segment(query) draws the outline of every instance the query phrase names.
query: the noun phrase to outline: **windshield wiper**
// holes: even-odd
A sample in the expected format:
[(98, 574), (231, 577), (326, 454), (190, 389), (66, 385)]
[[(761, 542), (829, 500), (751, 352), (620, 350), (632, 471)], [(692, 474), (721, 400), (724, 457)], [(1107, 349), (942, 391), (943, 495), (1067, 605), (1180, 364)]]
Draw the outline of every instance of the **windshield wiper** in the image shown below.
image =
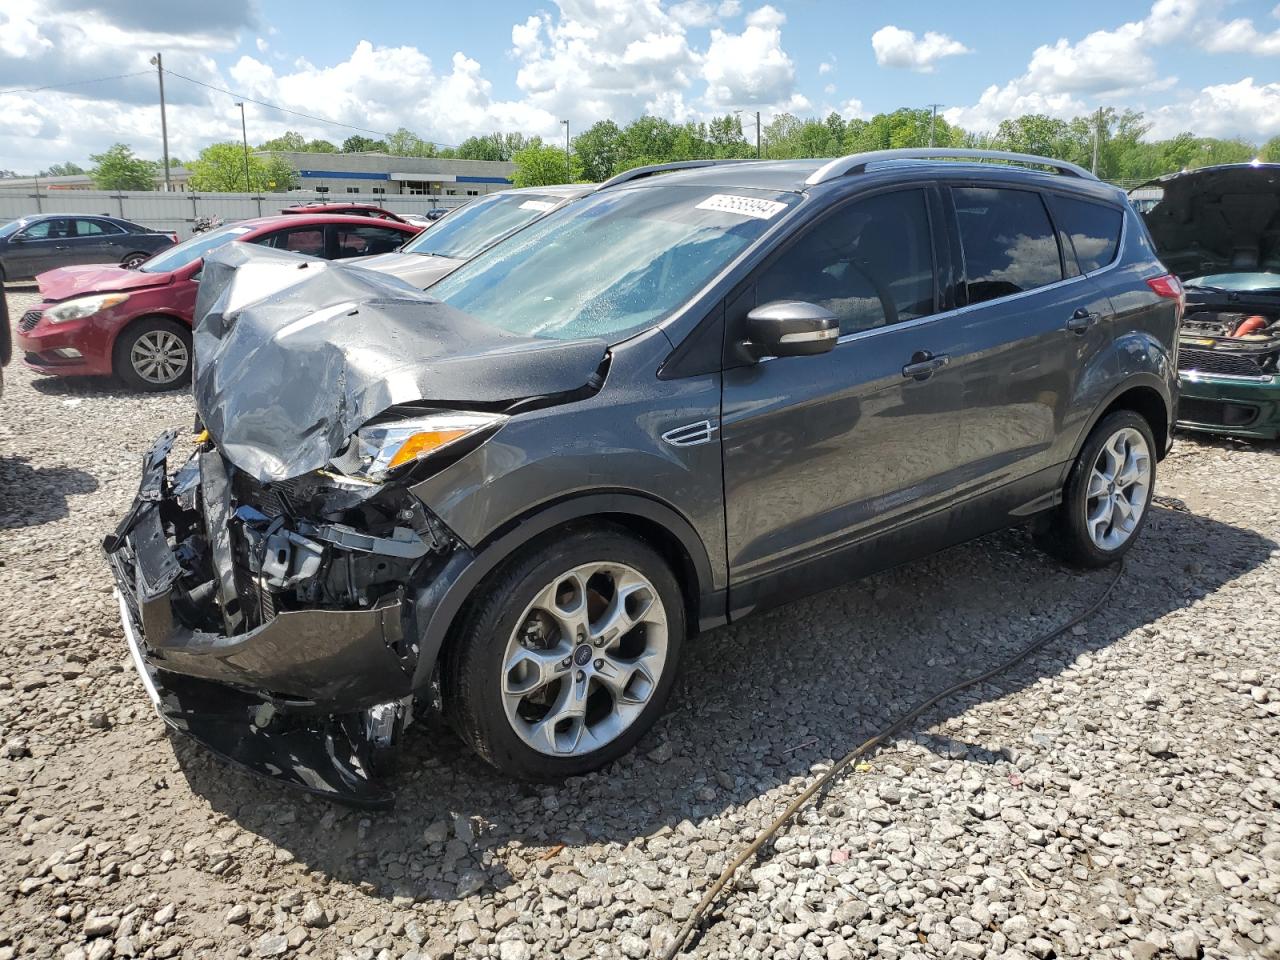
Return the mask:
[(1196, 284), (1192, 283), (1187, 283), (1183, 285), (1185, 290), (1198, 290), (1213, 293), (1229, 293), (1230, 291), (1217, 286)]

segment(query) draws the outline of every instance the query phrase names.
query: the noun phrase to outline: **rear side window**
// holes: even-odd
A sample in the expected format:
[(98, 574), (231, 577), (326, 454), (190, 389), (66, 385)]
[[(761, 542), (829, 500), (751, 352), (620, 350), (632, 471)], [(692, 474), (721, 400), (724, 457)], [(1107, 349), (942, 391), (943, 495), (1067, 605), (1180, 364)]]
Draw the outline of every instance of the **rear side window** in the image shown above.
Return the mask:
[(395, 250), (406, 240), (406, 235), (391, 228), (376, 226), (341, 226), (336, 227), (337, 243), (336, 259), (340, 259), (385, 253)]
[(274, 232), (253, 242), (278, 249), (296, 252), (318, 257), (324, 257), (324, 239), (323, 226), (309, 225)]
[(1063, 280), (1058, 244), (1048, 214), (1039, 193), (1024, 190), (964, 187), (952, 189), (964, 255), (968, 303), (974, 304), (1031, 290)]
[(821, 305), (839, 317), (842, 335), (922, 317), (934, 313), (934, 274), (930, 228), (924, 191), (909, 190), (879, 195), (846, 204), (811, 227), (760, 273), (756, 287), (757, 305), (779, 300), (799, 300)]
[(1050, 202), (1056, 222), (1069, 241), (1068, 258), (1072, 249), (1081, 273), (1088, 273), (1108, 265), (1115, 259), (1119, 245), (1123, 216), (1120, 210), (1104, 204), (1051, 194)]
[(80, 219), (75, 221), (77, 236), (100, 236), (106, 234), (117, 234), (123, 232), (120, 228), (106, 221)]

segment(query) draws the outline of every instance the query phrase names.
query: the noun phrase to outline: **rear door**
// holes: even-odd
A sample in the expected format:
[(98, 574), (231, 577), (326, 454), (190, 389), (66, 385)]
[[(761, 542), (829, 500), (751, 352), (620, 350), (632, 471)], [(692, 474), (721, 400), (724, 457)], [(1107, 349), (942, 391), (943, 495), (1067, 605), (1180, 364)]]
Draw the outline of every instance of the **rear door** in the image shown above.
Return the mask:
[(121, 243), (126, 237), (124, 230), (108, 221), (95, 218), (73, 218), (71, 222), (75, 233), (68, 241), (70, 248), (71, 262), (78, 264), (103, 264), (118, 263), (123, 257), (126, 251), (121, 249)]
[[(1081, 372), (1105, 340), (1111, 308), (1108, 299), (1066, 259), (1042, 194), (1032, 189), (957, 183), (949, 191), (962, 268), (956, 299), (960, 305), (953, 320), (962, 349), (954, 358), (965, 414), (958, 426), (958, 475), (964, 478), (964, 496), (989, 493), (1007, 484), (1018, 483), (1006, 496), (1024, 502), (1057, 489), (1064, 422), (1070, 415)], [(1020, 504), (1011, 502), (1002, 505), (1015, 510)]]

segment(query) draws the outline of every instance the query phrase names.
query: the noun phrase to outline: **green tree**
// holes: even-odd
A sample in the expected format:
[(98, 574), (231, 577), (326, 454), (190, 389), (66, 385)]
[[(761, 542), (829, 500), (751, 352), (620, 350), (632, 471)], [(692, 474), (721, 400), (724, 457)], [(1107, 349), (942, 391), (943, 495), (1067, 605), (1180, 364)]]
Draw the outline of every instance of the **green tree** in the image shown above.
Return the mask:
[(745, 158), (754, 157), (755, 153), (754, 143), (748, 141), (744, 133), (741, 116), (731, 113), (723, 116), (713, 118), (707, 125), (707, 138), (714, 152), (715, 157), (723, 159)]
[(270, 151), (303, 152), (307, 151), (307, 140), (300, 132), (289, 130), (282, 135), (269, 140), (260, 145), (259, 150)]
[(515, 187), (556, 185), (568, 182), (577, 182), (583, 179), (582, 162), (575, 156), (571, 155), (567, 172), (565, 150), (561, 147), (545, 145), (536, 137), (533, 142), (515, 154), (512, 159), (516, 168), (511, 179)]
[(47, 169), (40, 171), (39, 176), (52, 177), (77, 175), (87, 173), (84, 169), (74, 162), (68, 161), (64, 163), (56, 163), (51, 165)]
[(1260, 149), (1258, 156), (1263, 162), (1280, 162), (1280, 136), (1270, 138)]
[(156, 163), (135, 156), (131, 148), (118, 142), (101, 154), (89, 156), (95, 166), (89, 171), (96, 188), (103, 190), (150, 190), (154, 188), (157, 172)]
[(433, 157), (438, 154), (434, 144), (423, 140), (416, 134), (406, 128), (402, 127), (386, 137), (385, 151), (395, 156), (416, 157)]
[[(246, 192), (245, 158), (242, 145), (232, 142), (214, 144), (204, 149), (196, 160), (187, 166), (190, 173), (189, 185), (192, 190), (208, 192)], [(248, 158), (249, 192), (285, 192), (298, 184), (297, 171), (285, 160), (277, 155), (265, 158), (251, 153)]]
[(573, 138), (573, 151), (580, 161), (585, 179), (591, 182), (601, 182), (616, 174), (623, 152), (624, 143), (622, 131), (613, 120), (601, 120)]
[(343, 153), (373, 152), (388, 153), (388, 143), (384, 140), (375, 140), (358, 134), (348, 137), (343, 143), (341, 149)]

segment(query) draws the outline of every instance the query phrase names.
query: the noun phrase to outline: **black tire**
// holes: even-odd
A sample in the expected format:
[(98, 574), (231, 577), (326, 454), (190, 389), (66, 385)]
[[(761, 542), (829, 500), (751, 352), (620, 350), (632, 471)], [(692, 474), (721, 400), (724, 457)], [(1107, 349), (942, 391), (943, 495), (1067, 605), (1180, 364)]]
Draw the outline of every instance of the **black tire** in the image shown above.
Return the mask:
[[(683, 596), (670, 567), (656, 551), (621, 528), (607, 523), (539, 539), (513, 556), (481, 584), (458, 629), (451, 637), (441, 673), (441, 692), (446, 719), (478, 755), (505, 774), (521, 779), (552, 782), (598, 769), (630, 751), (661, 714), (673, 683), (686, 626)], [(597, 749), (569, 756), (556, 756), (534, 749), (517, 734), (507, 714), (504, 693), (504, 657), (521, 619), (540, 592), (577, 567), (598, 562), (621, 564), (640, 574), (655, 589), (666, 616), (666, 654), (662, 669), (640, 711), (620, 733)]]
[[(1118, 562), (1131, 548), (1141, 534), (1148, 518), (1156, 479), (1157, 449), (1151, 429), (1145, 418), (1132, 410), (1118, 410), (1107, 415), (1094, 427), (1081, 449), (1066, 482), (1062, 504), (1039, 519), (1033, 531), (1037, 544), (1049, 554), (1069, 564), (1086, 569), (1100, 568)], [(1091, 474), (1103, 451), (1104, 445), (1119, 433), (1127, 430), (1136, 431), (1146, 443), (1150, 473), (1144, 497), (1139, 498), (1142, 508), (1135, 526), (1120, 544), (1105, 549), (1093, 540), (1087, 524), (1088, 487)]]
[(142, 263), (149, 259), (153, 255), (144, 251), (136, 251), (130, 253), (123, 258), (121, 262), (121, 266), (126, 269), (135, 269)]
[[(188, 385), (191, 379), (192, 359), (192, 338), (190, 329), (180, 322), (164, 317), (151, 317), (135, 321), (118, 336), (113, 351), (113, 369), (117, 377), (133, 389), (148, 392), (155, 392), (175, 389)], [(177, 338), (185, 352), (185, 360), (179, 372), (171, 378), (157, 374), (150, 378), (133, 363), (135, 347), (145, 338), (158, 334), (166, 342), (172, 342), (168, 338)]]

